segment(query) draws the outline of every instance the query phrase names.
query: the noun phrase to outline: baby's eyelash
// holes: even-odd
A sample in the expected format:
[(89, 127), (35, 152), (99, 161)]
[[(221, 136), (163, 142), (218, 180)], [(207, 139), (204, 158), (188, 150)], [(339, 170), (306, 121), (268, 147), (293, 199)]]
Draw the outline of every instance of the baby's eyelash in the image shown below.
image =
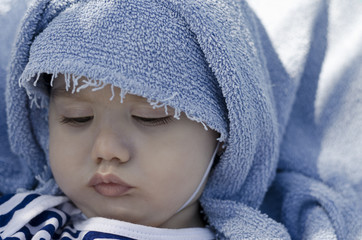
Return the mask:
[(78, 125), (86, 123), (92, 120), (93, 120), (94, 117), (92, 116), (87, 116), (83, 117), (77, 117), (73, 118), (67, 117), (61, 117), (60, 122), (63, 124), (67, 124)]
[[(148, 126), (157, 126), (167, 124), (173, 120), (173, 117), (169, 116), (158, 118), (148, 118), (136, 116), (132, 116), (135, 120), (143, 125)], [(76, 126), (88, 123), (89, 121), (93, 120), (94, 116), (76, 117), (66, 117), (62, 116), (60, 120), (61, 124), (67, 124), (71, 125)]]
[(132, 116), (135, 120), (146, 126), (157, 126), (167, 124), (173, 120), (173, 117), (169, 116), (158, 118), (147, 118), (136, 116)]

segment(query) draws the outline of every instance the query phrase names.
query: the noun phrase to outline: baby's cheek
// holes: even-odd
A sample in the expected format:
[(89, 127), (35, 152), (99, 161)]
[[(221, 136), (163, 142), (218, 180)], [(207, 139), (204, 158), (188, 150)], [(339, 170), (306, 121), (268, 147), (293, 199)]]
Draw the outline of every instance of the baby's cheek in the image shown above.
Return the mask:
[(50, 141), (49, 154), (49, 156), (50, 166), (55, 179), (58, 184), (62, 189), (63, 191), (64, 186), (73, 186), (74, 184), (72, 182), (75, 169), (76, 169), (74, 165), (71, 161), (72, 157), (71, 155), (66, 149), (64, 145), (54, 144), (52, 146), (52, 141)]

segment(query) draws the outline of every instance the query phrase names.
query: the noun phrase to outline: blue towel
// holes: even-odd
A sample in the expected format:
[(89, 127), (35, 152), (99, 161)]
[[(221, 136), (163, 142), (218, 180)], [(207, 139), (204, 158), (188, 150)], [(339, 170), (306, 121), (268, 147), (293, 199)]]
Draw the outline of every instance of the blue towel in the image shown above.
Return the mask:
[(362, 113), (362, 34), (361, 30), (362, 20), (362, 5), (360, 1), (320, 0), (294, 2), (276, 1), (257, 0), (254, 6), (265, 25), (288, 73), (299, 86), (293, 108), (282, 144), (277, 176), (263, 206), (264, 211), (286, 226), (293, 239), (362, 239), (362, 129), (361, 125)]
[[(21, 164), (18, 156), (10, 151), (10, 145), (8, 140), (8, 136), (6, 120), (5, 93), (6, 69), (9, 63), (11, 49), (19, 23), (25, 12), (27, 7), (27, 3), (30, 0), (16, 0), (12, 1), (0, 2), (0, 25), (2, 30), (0, 36), (0, 144), (0, 176), (2, 176), (0, 192), (10, 192), (15, 190), (13, 189), (19, 186), (24, 186), (24, 179), (31, 179), (32, 177), (30, 171), (26, 166)], [(26, 187), (32, 187), (28, 183)]]
[[(22, 178), (22, 182), (5, 191), (15, 191), (20, 187), (35, 190), (40, 193), (55, 194), (57, 189), (49, 169), (47, 157), (47, 129), (46, 114), (47, 96), (40, 89), (39, 73), (70, 73), (81, 75), (120, 87), (128, 92), (141, 95), (153, 101), (169, 105), (186, 113), (192, 119), (202, 122), (221, 133), (220, 141), (226, 141), (226, 149), (211, 175), (201, 200), (206, 215), (211, 226), (221, 239), (236, 239), (249, 238), (266, 239), (277, 238), (288, 239), (289, 235), (283, 226), (259, 212), (259, 207), (269, 186), (273, 180), (279, 152), (279, 147), (291, 107), (290, 100), (295, 92), (295, 87), (288, 77), (276, 55), (261, 24), (244, 1), (211, 2), (199, 1), (42, 1), (35, 2), (26, 15), (18, 37), (13, 55), (7, 87), (7, 106), (9, 135), (12, 151), (16, 153), (25, 169), (31, 169), (31, 176)], [(9, 172), (20, 171), (18, 163), (9, 168)], [(114, 44), (114, 40), (120, 41), (122, 47)], [(132, 11), (126, 11), (128, 5), (133, 6)], [(0, 187), (6, 181), (0, 178)], [(5, 178), (9, 181), (20, 182), (15, 179)], [(24, 88), (19, 88), (19, 79)], [(97, 81), (90, 84), (97, 85)], [(118, 22), (124, 23), (111, 25)]]

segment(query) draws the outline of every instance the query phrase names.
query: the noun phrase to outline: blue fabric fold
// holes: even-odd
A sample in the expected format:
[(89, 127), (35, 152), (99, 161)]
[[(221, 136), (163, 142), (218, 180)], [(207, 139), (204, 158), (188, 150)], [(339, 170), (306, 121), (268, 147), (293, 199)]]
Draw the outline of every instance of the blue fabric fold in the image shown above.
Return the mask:
[[(1, 178), (0, 189), (0, 194), (9, 192), (13, 192), (15, 188), (24, 187), (31, 188), (34, 177), (26, 166), (21, 164), (21, 161), (16, 154), (12, 153), (8, 138), (8, 132), (6, 120), (5, 89), (7, 70), (10, 61), (11, 49), (19, 23), (26, 10), (27, 4), (30, 1), (20, 0), (15, 0), (2, 3), (0, 13), (0, 24), (2, 27), (2, 32), (0, 36), (0, 112), (0, 174)], [(24, 178), (26, 183), (24, 185)]]
[[(362, 22), (360, 16), (362, 5), (356, 1), (349, 2), (336, 0), (328, 1), (303, 1), (296, 7), (284, 5), (274, 17), (279, 19), (279, 26), (273, 26), (268, 19), (274, 16), (264, 10), (269, 8), (267, 1), (261, 1), (253, 7), (259, 14), (288, 73), (298, 85), (298, 89), (282, 143), (276, 179), (268, 193), (262, 208), (269, 215), (286, 226), (293, 239), (362, 239), (361, 196), (362, 179), (361, 142), (361, 114), (362, 44), (362, 37), (358, 29)], [(281, 3), (274, 0), (273, 4), (277, 5)], [(292, 65), (293, 61), (302, 63)]]

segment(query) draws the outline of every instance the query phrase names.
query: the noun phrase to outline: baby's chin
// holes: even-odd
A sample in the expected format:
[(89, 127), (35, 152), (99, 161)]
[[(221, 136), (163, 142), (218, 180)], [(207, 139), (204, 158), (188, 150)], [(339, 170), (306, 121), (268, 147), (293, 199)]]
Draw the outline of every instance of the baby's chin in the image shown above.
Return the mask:
[(171, 216), (162, 216), (160, 211), (152, 211), (147, 214), (143, 214), (134, 210), (126, 209), (115, 209), (110, 207), (104, 210), (100, 209), (93, 210), (95, 209), (88, 210), (87, 208), (82, 208), (78, 206), (86, 217), (89, 218), (99, 217), (114, 220), (140, 225), (151, 227), (159, 228), (176, 229), (194, 227), (204, 227), (205, 224), (200, 217), (194, 217), (191, 219), (186, 220), (184, 215), (182, 217), (183, 213), (176, 213)]
[[(143, 225), (153, 227), (161, 227), (166, 221), (162, 221), (148, 218), (146, 215), (138, 213), (136, 210), (126, 209), (119, 207), (116, 208), (111, 206), (106, 206), (106, 202), (103, 205), (97, 208), (89, 208), (82, 206), (77, 206), (87, 218), (93, 218), (98, 217), (126, 222), (134, 224)], [(157, 215), (156, 213), (151, 215)]]
[(110, 219), (138, 224), (142, 224), (140, 220), (140, 217), (135, 216), (135, 213), (132, 214), (130, 210), (124, 211), (126, 210), (123, 211), (119, 209), (118, 208), (116, 212), (112, 207), (108, 207), (111, 209), (104, 209), (106, 210), (100, 209), (90, 209), (78, 207), (79, 208), (80, 208), (83, 213), (87, 218), (91, 218), (98, 217)]

